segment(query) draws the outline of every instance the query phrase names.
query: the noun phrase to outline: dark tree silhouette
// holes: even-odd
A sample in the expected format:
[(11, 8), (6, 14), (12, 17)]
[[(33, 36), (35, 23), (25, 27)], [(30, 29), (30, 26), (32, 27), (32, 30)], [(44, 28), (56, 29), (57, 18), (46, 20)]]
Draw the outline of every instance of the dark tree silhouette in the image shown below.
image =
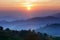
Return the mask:
[(11, 29), (7, 28), (6, 27), (5, 31), (9, 31)]
[(45, 33), (35, 32), (35, 30), (20, 30), (22, 31), (11, 30), (8, 28), (7, 27), (4, 31), (3, 28), (4, 27), (0, 26), (0, 40), (60, 40), (60, 37), (52, 37), (48, 35)]
[(1, 27), (0, 25), (0, 31), (4, 30), (3, 29), (2, 25)]

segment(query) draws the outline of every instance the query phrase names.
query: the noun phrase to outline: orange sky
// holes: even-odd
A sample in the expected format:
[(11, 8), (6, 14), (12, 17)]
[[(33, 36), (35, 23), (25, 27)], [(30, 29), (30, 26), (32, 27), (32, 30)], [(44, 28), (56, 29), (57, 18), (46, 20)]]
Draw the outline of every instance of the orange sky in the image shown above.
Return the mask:
[(31, 10), (38, 9), (36, 10), (48, 9), (60, 9), (60, 0), (34, 0), (36, 1), (32, 0), (33, 1), (25, 0), (0, 0), (0, 11), (1, 9), (4, 10), (9, 10), (13, 9), (11, 10), (18, 9), (27, 9), (26, 4), (22, 4), (25, 3), (27, 3), (34, 6), (31, 7)]

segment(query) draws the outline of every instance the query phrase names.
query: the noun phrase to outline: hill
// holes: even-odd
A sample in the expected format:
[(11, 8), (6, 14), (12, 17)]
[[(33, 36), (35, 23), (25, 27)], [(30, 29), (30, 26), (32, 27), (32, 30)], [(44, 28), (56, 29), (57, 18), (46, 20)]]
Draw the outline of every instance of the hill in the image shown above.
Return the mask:
[(43, 27), (47, 24), (58, 23), (60, 23), (60, 19), (52, 16), (49, 16), (45, 17), (38, 17), (32, 18), (25, 20), (18, 20), (9, 22), (4, 20), (2, 21), (0, 21), (0, 26), (3, 26), (5, 28), (9, 28), (15, 30), (19, 30), (24, 29), (25, 30), (32, 29), (36, 29), (42, 27)]
[(60, 24), (56, 23), (54, 24), (50, 24), (45, 26), (45, 27), (37, 29), (37, 31), (49, 34), (50, 35), (56, 36), (60, 36), (60, 31), (59, 33), (60, 28)]

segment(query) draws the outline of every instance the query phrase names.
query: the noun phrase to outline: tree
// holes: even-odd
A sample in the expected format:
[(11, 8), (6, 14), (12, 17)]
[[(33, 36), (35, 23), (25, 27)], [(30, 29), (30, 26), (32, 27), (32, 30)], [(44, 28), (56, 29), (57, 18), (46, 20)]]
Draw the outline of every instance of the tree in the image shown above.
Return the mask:
[(7, 28), (6, 27), (5, 31), (9, 31), (11, 29)]
[(3, 29), (2, 25), (1, 27), (0, 25), (0, 31), (4, 30)]

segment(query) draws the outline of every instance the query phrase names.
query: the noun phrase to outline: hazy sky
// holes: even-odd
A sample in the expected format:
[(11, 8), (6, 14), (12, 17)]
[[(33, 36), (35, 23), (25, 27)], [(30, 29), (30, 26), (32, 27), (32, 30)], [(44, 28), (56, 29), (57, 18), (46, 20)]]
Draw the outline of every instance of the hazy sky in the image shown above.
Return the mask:
[[(0, 0), (0, 19), (3, 20), (13, 20), (18, 19), (16, 20), (29, 18), (31, 17), (35, 17), (44, 16), (52, 15), (52, 14), (60, 12), (60, 0), (29, 0), (31, 1), (27, 0)], [(31, 8), (28, 12), (27, 7), (29, 8), (30, 6)], [(31, 7), (31, 5), (32, 5), (32, 6)]]

